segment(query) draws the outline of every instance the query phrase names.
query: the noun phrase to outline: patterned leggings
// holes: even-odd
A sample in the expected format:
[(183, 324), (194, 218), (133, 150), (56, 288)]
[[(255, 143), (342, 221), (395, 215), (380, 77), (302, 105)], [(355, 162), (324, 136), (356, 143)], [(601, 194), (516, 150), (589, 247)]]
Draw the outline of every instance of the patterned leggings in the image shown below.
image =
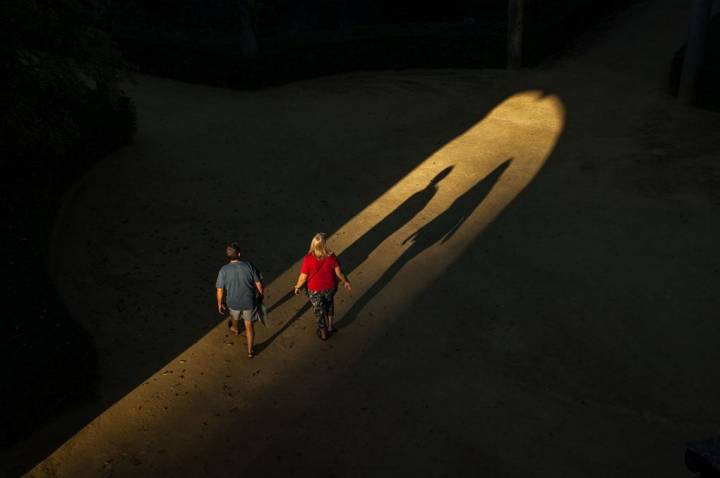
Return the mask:
[(312, 305), (318, 328), (323, 330), (327, 325), (327, 316), (334, 316), (334, 296), (336, 292), (336, 289), (329, 289), (331, 290), (315, 291), (308, 291), (309, 299)]

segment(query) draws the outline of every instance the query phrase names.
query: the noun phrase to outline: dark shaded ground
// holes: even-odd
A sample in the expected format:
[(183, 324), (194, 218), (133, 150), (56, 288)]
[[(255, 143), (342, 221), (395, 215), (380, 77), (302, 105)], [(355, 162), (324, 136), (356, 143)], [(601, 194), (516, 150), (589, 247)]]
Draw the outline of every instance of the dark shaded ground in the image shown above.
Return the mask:
[(0, 446), (7, 447), (28, 436), (36, 429), (77, 401), (93, 400), (93, 388), (97, 382), (97, 360), (92, 339), (85, 329), (69, 315), (65, 306), (60, 300), (48, 271), (47, 256), (59, 192), (49, 190), (49, 181), (29, 182), (17, 180), (2, 183), (2, 214), (4, 226), (0, 247), (2, 251), (2, 297), (0, 308), (2, 319), (0, 345), (5, 391), (0, 398)]

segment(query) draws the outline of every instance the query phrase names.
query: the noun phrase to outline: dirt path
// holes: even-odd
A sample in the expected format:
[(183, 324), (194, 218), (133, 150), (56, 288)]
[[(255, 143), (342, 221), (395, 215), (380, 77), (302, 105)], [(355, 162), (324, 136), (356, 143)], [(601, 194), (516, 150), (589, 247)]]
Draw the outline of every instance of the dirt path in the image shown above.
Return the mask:
[[(63, 298), (96, 340), (103, 374), (98, 400), (53, 424), (13, 452), (9, 459), (21, 461), (50, 443), (62, 444), (30, 472), (30, 476), (341, 476), (486, 474), (490, 476), (683, 476), (683, 442), (716, 432), (720, 384), (707, 378), (706, 364), (717, 363), (719, 262), (718, 115), (682, 107), (663, 93), (663, 74), (684, 33), (684, 1), (659, 1), (638, 5), (575, 45), (573, 52), (536, 71), (448, 71), (352, 74), (309, 81), (257, 92), (237, 92), (142, 77), (130, 88), (141, 117), (139, 140), (91, 170), (68, 197), (57, 226), (56, 271)], [(270, 329), (259, 329), (259, 356), (250, 362), (213, 311), (213, 283), (227, 239), (239, 239), (247, 254), (265, 273), (274, 310)], [(352, 296), (338, 295), (339, 335), (320, 344), (302, 299), (285, 297), (311, 235), (326, 230), (356, 286)]]

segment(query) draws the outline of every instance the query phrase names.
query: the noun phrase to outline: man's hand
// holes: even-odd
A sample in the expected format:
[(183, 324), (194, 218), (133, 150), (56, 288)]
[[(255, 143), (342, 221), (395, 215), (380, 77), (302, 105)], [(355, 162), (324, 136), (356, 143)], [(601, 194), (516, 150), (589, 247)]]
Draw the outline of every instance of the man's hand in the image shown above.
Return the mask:
[(344, 284), (344, 288), (345, 288), (347, 292), (351, 292), (352, 290), (351, 284), (350, 283), (346, 281)]
[(224, 292), (224, 288), (216, 288), (216, 295), (217, 309), (219, 314), (224, 315), (225, 315), (225, 307), (223, 303)]

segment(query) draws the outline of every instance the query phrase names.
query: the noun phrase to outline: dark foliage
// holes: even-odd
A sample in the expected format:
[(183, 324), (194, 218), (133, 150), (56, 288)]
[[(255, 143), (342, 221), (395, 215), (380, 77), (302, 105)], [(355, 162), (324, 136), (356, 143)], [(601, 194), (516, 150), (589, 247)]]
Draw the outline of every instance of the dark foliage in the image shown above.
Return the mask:
[[(57, 158), (68, 156), (79, 148), (87, 150), (89, 141), (109, 143), (105, 145), (96, 144), (88, 152), (101, 154), (111, 148), (129, 141), (134, 128), (134, 116), (131, 105), (118, 88), (117, 68), (121, 63), (120, 53), (112, 46), (109, 34), (100, 28), (103, 9), (96, 2), (75, 0), (51, 1), (10, 0), (3, 3), (0, 19), (0, 67), (6, 83), (0, 94), (0, 142), (5, 150), (3, 155), (4, 161), (14, 162), (2, 166), (16, 168), (16, 158), (34, 158), (51, 155)], [(125, 125), (122, 131), (113, 129), (101, 134), (109, 137), (104, 141), (99, 141), (95, 135), (104, 121)], [(63, 164), (61, 169), (65, 169), (72, 165)]]
[(3, 218), (0, 239), (0, 257), (2, 261), (2, 294), (0, 301), (3, 329), (0, 334), (5, 390), (0, 399), (0, 445), (8, 446), (78, 399), (90, 395), (96, 376), (96, 358), (91, 338), (68, 314), (58, 297), (48, 269), (49, 240), (57, 204), (65, 186), (92, 163), (113, 149), (130, 142), (136, 125), (133, 104), (118, 88), (118, 72), (122, 59), (102, 25), (107, 3), (100, 0), (5, 0), (0, 7), (0, 75), (4, 80), (0, 95), (0, 208)]
[[(128, 59), (145, 72), (190, 81), (211, 83), (239, 87), (252, 87), (280, 83), (313, 76), (356, 70), (387, 68), (501, 66), (504, 58), (504, 22), (506, 6), (503, 2), (452, 0), (445, 5), (427, 1), (382, 2), (371, 0), (206, 0), (178, 0), (170, 5), (165, 1), (124, 0), (113, 3), (113, 33)], [(258, 43), (257, 53), (248, 57), (244, 44), (251, 37)], [(219, 16), (225, 19), (221, 22), (215, 20)]]
[(525, 29), (524, 62), (529, 66), (534, 66), (547, 58), (564, 51), (572, 41), (598, 23), (605, 21), (620, 10), (643, 0), (525, 0), (526, 7), (525, 18)]
[[(360, 70), (416, 68), (471, 68), (504, 67), (506, 54), (507, 0), (450, 0), (442, 2), (426, 0), (176, 0), (125, 0), (113, 3), (113, 32), (127, 57), (144, 72), (191, 81), (238, 87), (254, 87), (321, 75)], [(569, 41), (614, 11), (636, 0), (525, 0), (526, 10), (525, 49), (526, 63), (531, 65), (563, 49)], [(258, 46), (251, 57), (247, 55), (245, 45), (250, 39)]]

